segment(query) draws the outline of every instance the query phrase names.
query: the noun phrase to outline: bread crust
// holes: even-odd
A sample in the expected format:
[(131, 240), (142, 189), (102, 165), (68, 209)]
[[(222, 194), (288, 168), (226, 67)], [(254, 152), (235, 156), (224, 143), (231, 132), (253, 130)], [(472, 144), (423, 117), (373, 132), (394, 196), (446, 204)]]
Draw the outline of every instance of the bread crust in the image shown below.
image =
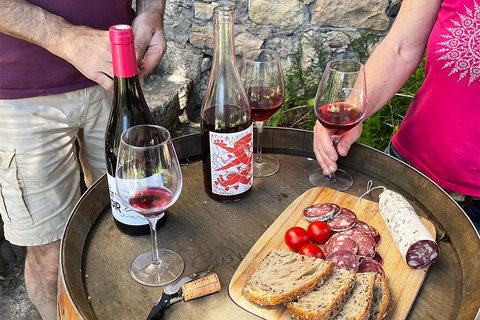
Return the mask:
[[(292, 300), (296, 300), (300, 297), (305, 295), (312, 291), (318, 283), (323, 283), (330, 275), (333, 269), (333, 263), (320, 259), (304, 256), (294, 252), (287, 252), (275, 249), (265, 257), (259, 266), (246, 283), (243, 289), (244, 295), (251, 301), (261, 306), (269, 306), (282, 304)], [(253, 289), (252, 281), (262, 281), (262, 270), (268, 267), (272, 260), (283, 256), (295, 259), (302, 262), (302, 264), (313, 263), (319, 267), (308, 281), (303, 281), (300, 285), (284, 292), (276, 292), (273, 290), (265, 290), (265, 292), (259, 292)]]
[[(375, 273), (356, 273), (356, 285), (342, 309), (339, 313), (335, 319), (342, 320), (340, 319), (359, 320), (364, 320), (369, 316), (373, 290), (375, 277)], [(352, 298), (352, 302), (360, 301), (361, 311), (352, 315), (345, 315), (351, 310), (347, 310), (347, 309)], [(358, 294), (359, 300), (354, 300)]]
[[(390, 307), (391, 297), (389, 286), (387, 281), (385, 277), (380, 275), (376, 275), (375, 279), (373, 296), (369, 314), (368, 319), (371, 320), (382, 320), (385, 318), (388, 311)], [(379, 300), (376, 299), (376, 290), (380, 290), (382, 295), (381, 299)]]
[[(309, 312), (305, 312), (299, 305), (300, 301), (287, 303), (287, 309), (294, 319), (301, 320), (328, 320), (334, 318), (342, 308), (349, 296), (355, 284), (355, 274), (346, 270), (339, 271), (340, 272), (346, 273), (345, 280), (340, 289), (334, 292), (335, 296), (332, 298), (331, 303), (320, 310), (313, 310)], [(331, 281), (335, 281), (336, 274), (336, 270), (334, 270), (331, 277)], [(321, 285), (318, 289), (319, 293), (323, 289), (329, 290), (325, 287), (324, 289)], [(326, 282), (323, 286), (327, 286)], [(314, 294), (314, 291), (309, 294)]]

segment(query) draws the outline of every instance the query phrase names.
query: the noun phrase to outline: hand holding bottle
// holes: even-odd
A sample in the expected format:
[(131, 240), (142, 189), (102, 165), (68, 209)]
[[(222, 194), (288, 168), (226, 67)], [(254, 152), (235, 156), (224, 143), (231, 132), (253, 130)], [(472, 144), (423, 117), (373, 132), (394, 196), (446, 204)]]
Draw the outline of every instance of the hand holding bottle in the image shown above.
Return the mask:
[[(66, 36), (62, 42), (64, 44), (58, 49), (58, 55), (68, 61), (80, 71), (86, 77), (96, 82), (107, 90), (113, 91), (114, 85), (111, 52), (109, 38), (109, 32), (82, 26), (72, 26), (69, 30), (70, 36)], [(166, 51), (167, 47), (163, 29), (163, 18), (159, 18), (159, 13), (155, 11), (151, 10), (142, 13), (134, 19), (132, 26), (135, 37), (135, 48), (137, 63), (139, 70), (138, 74), (139, 78), (143, 78), (157, 67)]]
[(135, 47), (137, 60), (137, 64), (139, 68), (139, 77), (142, 78), (153, 71), (157, 67), (161, 60), (167, 49), (167, 45), (163, 29), (163, 9), (161, 12), (153, 11), (146, 11), (137, 16), (132, 25), (135, 38)]

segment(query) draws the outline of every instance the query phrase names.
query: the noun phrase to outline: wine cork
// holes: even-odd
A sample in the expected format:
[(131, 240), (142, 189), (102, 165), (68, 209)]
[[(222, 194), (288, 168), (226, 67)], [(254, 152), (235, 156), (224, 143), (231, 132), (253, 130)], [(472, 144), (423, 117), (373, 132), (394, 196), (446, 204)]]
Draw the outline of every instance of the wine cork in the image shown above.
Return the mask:
[(182, 286), (183, 300), (186, 301), (192, 300), (201, 297), (220, 291), (221, 287), (218, 277), (216, 273), (211, 273), (211, 274), (187, 283)]

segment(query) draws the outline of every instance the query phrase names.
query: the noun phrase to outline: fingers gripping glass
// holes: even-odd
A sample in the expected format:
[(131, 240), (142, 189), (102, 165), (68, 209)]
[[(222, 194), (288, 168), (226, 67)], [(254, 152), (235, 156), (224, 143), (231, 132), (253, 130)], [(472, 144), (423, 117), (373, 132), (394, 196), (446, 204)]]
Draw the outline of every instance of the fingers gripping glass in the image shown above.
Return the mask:
[(253, 170), (254, 177), (264, 177), (274, 175), (279, 169), (279, 163), (274, 157), (262, 155), (262, 135), (264, 124), (281, 106), (284, 100), (284, 84), (279, 55), (272, 50), (264, 49), (248, 51), (244, 53), (242, 62), (241, 75), (242, 79), (250, 104), (252, 114), (252, 118), (257, 128), (257, 152)]
[(130, 274), (137, 282), (149, 286), (161, 286), (171, 282), (178, 278), (184, 270), (184, 261), (177, 253), (167, 249), (159, 249), (158, 244), (156, 225), (160, 215), (176, 202), (181, 192), (182, 186), (182, 175), (179, 163), (168, 131), (163, 127), (151, 125), (140, 125), (128, 129), (122, 134), (119, 149), (116, 174), (116, 185), (120, 199), (128, 208), (145, 216), (149, 222), (151, 232), (152, 250), (146, 252), (137, 257), (132, 263), (130, 269)]
[[(317, 91), (314, 103), (314, 107), (315, 113), (319, 121), (332, 137), (335, 148), (343, 135), (358, 124), (364, 118), (367, 106), (366, 82), (364, 65), (358, 61), (345, 59), (331, 61), (327, 64)], [(309, 177), (311, 183), (316, 186), (326, 187), (341, 191), (348, 190), (353, 184), (353, 179), (346, 171), (339, 169), (334, 173), (324, 176), (321, 168), (312, 172)]]

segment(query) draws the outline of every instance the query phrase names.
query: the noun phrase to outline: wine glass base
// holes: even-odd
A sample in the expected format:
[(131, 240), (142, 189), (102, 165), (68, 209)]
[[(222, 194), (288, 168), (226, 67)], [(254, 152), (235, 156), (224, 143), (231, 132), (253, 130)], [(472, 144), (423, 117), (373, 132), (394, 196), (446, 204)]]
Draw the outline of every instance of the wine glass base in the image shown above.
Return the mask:
[(184, 272), (184, 260), (176, 253), (167, 249), (159, 249), (159, 254), (161, 261), (157, 266), (152, 263), (152, 250), (143, 253), (133, 261), (130, 267), (130, 273), (134, 280), (143, 285), (150, 286), (162, 286), (172, 282), (178, 278)]
[(256, 177), (266, 177), (270, 176), (274, 174), (279, 170), (280, 166), (278, 160), (270, 156), (266, 155), (262, 155), (262, 163), (258, 164), (254, 162), (253, 167), (253, 176)]
[(310, 174), (309, 179), (312, 185), (319, 187), (325, 187), (339, 191), (345, 191), (351, 188), (353, 184), (353, 178), (348, 173), (343, 170), (339, 169), (335, 172), (335, 178), (331, 179), (327, 176), (324, 175), (322, 169), (320, 168), (315, 170)]

